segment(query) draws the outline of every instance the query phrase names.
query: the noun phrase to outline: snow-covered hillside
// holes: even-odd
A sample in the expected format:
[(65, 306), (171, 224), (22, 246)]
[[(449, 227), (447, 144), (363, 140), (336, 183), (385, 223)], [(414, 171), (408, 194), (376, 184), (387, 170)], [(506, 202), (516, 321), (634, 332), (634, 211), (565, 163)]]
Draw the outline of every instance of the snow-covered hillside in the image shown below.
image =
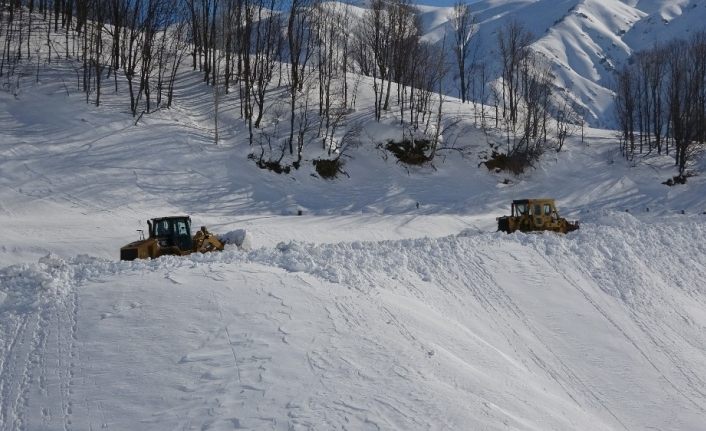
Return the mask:
[[(362, 79), (351, 121), (362, 125), (360, 145), (347, 154), (344, 176), (330, 182), (317, 177), (307, 151), (301, 168), (283, 176), (259, 169), (247, 156), (252, 151), (234, 98), (222, 100), (220, 144), (213, 144), (213, 94), (199, 73), (181, 68), (173, 107), (134, 118), (127, 110), (124, 95), (104, 94), (100, 108), (85, 103), (85, 95), (75, 87), (75, 64), (57, 59), (37, 75), (34, 64), (20, 63), (9, 92), (0, 93), (0, 430), (181, 429), (333, 429), (702, 430), (706, 413), (706, 178), (695, 175), (684, 185), (668, 187), (660, 183), (674, 174), (673, 158), (649, 154), (632, 164), (621, 159), (613, 130), (587, 129), (585, 144), (575, 135), (561, 152), (548, 151), (535, 168), (518, 177), (486, 171), (480, 164), (492, 138), (473, 127), (472, 106), (450, 98), (443, 103), (447, 117), (459, 122), (432, 166), (404, 167), (377, 145), (400, 131), (393, 113), (376, 122), (371, 117), (371, 82)], [(189, 213), (195, 222), (223, 235), (246, 228), (251, 249), (131, 262), (118, 262), (119, 247), (133, 240), (148, 218)], [(495, 217), (506, 214), (511, 199), (553, 196), (564, 216), (581, 220), (581, 230), (567, 235), (497, 234)], [(513, 15), (537, 18), (535, 28), (552, 28), (535, 46), (553, 47), (559, 27), (577, 25), (578, 14), (553, 21), (578, 2), (495, 1), (478, 2), (484, 40), (492, 39), (492, 26)], [(671, 8), (657, 1), (630, 4), (584, 1), (577, 7), (620, 27), (623, 17), (684, 19), (686, 2)], [(581, 76), (594, 75), (578, 53), (561, 57)], [(438, 8), (424, 8), (429, 34), (445, 25)], [(635, 23), (617, 41), (634, 48)], [(576, 53), (589, 47), (575, 38)]]

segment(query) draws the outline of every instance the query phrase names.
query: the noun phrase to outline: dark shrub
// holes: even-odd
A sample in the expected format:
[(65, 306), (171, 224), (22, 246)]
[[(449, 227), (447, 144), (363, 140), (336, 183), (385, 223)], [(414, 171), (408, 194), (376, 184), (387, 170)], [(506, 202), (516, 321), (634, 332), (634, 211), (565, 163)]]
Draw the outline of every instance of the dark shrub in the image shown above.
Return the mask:
[(510, 172), (516, 175), (523, 173), (526, 168), (533, 166), (533, 162), (539, 159), (541, 152), (538, 151), (534, 152), (516, 152), (510, 155), (493, 151), (490, 158), (483, 163), (488, 169), (496, 172), (497, 173), (504, 171)]
[(671, 187), (672, 186), (680, 184), (686, 184), (688, 178), (692, 176), (694, 176), (694, 174), (690, 172), (687, 172), (686, 174), (674, 176), (673, 178), (670, 178), (666, 181), (665, 181), (661, 183)]
[(431, 161), (431, 158), (427, 154), (432, 147), (432, 141), (425, 139), (417, 140), (413, 141), (406, 139), (400, 142), (389, 141), (385, 147), (389, 151), (393, 153), (400, 162), (410, 165), (421, 165)]
[(247, 159), (255, 160), (256, 165), (262, 169), (266, 169), (274, 172), (280, 174), (284, 173), (286, 174), (290, 173), (291, 169), (290, 165), (281, 165), (280, 161), (272, 160), (264, 160), (262, 157), (258, 158), (253, 154), (249, 154)]
[(312, 162), (319, 176), (326, 179), (332, 179), (336, 178), (339, 173), (344, 173), (343, 169), (344, 161), (339, 158), (335, 159), (317, 159)]
[(485, 161), (484, 163), (487, 168), (498, 173), (502, 171), (507, 171), (517, 175), (521, 174), (529, 164), (524, 157), (518, 157), (517, 155), (509, 156), (502, 153), (498, 153), (494, 151), (489, 160)]

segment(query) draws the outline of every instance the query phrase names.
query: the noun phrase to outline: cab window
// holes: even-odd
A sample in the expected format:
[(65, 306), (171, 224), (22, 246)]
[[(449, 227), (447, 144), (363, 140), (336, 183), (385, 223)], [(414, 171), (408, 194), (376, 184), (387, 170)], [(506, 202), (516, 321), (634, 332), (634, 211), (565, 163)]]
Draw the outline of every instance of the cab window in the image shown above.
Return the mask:
[(551, 213), (551, 206), (548, 204), (544, 204), (544, 215), (550, 215)]
[(188, 235), (188, 233), (187, 224), (183, 221), (178, 221), (176, 225), (178, 234), (181, 235)]
[(538, 216), (542, 214), (542, 209), (540, 204), (535, 204), (534, 207), (534, 215), (536, 215)]
[(169, 221), (167, 220), (162, 220), (158, 222), (157, 223), (155, 227), (157, 237), (158, 236), (166, 236), (170, 234), (170, 230)]
[(516, 204), (515, 207), (517, 213), (516, 215), (518, 216), (523, 215), (527, 213), (527, 204)]

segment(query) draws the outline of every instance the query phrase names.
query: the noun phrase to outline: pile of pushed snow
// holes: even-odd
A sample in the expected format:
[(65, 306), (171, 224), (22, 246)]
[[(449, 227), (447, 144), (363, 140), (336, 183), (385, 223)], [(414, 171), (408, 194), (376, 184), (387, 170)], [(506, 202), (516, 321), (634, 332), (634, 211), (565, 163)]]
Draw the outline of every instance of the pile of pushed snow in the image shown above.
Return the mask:
[(250, 237), (245, 229), (235, 229), (237, 230), (230, 231), (224, 234), (219, 235), (219, 239), (226, 244), (233, 244), (241, 250), (249, 251), (252, 247)]
[(0, 314), (5, 314), (11, 312), (25, 312), (37, 309), (38, 302), (48, 297), (56, 297), (65, 295), (70, 290), (72, 285), (79, 281), (81, 277), (75, 272), (76, 266), (70, 264), (54, 255), (48, 255), (35, 264), (26, 264), (9, 266), (0, 270)]
[(25, 304), (30, 297), (43, 293), (58, 295), (68, 290), (71, 284), (79, 284), (88, 278), (97, 278), (135, 271), (155, 271), (217, 263), (231, 264), (254, 263), (281, 268), (293, 272), (304, 272), (331, 282), (367, 290), (379, 275), (397, 278), (401, 274), (413, 274), (428, 282), (458, 270), (459, 264), (477, 257), (479, 249), (486, 247), (501, 248), (514, 245), (531, 249), (560, 266), (571, 266), (594, 278), (603, 291), (631, 303), (659, 280), (689, 292), (706, 293), (706, 287), (702, 283), (702, 270), (706, 265), (706, 223), (698, 218), (690, 218), (679, 221), (673, 219), (668, 222), (642, 221), (627, 213), (606, 211), (583, 223), (581, 229), (568, 235), (550, 233), (540, 234), (512, 234), (465, 231), (457, 235), (445, 237), (379, 241), (358, 241), (329, 244), (319, 244), (294, 241), (280, 243), (275, 247), (250, 250), (249, 239), (244, 230), (237, 230), (221, 236), (228, 244), (225, 251), (219, 253), (193, 254), (186, 257), (164, 256), (154, 260), (139, 260), (130, 262), (105, 260), (82, 255), (66, 260), (50, 255), (31, 265), (14, 265), (0, 270), (0, 294), (5, 308), (15, 304)]

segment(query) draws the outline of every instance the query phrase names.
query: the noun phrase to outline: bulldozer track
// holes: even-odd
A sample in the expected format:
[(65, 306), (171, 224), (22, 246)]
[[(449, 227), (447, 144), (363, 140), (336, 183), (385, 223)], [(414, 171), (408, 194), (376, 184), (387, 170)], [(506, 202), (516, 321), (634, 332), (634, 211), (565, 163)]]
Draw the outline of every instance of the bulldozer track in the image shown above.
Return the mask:
[[(22, 430), (26, 428), (30, 386), (36, 382), (41, 390), (46, 390), (46, 374), (42, 352), (45, 345), (49, 326), (47, 318), (51, 311), (48, 304), (44, 303), (35, 311), (22, 316), (11, 333), (2, 360), (0, 375), (0, 393), (2, 397), (0, 404), (0, 423), (3, 430)], [(44, 302), (37, 298), (38, 302)]]

